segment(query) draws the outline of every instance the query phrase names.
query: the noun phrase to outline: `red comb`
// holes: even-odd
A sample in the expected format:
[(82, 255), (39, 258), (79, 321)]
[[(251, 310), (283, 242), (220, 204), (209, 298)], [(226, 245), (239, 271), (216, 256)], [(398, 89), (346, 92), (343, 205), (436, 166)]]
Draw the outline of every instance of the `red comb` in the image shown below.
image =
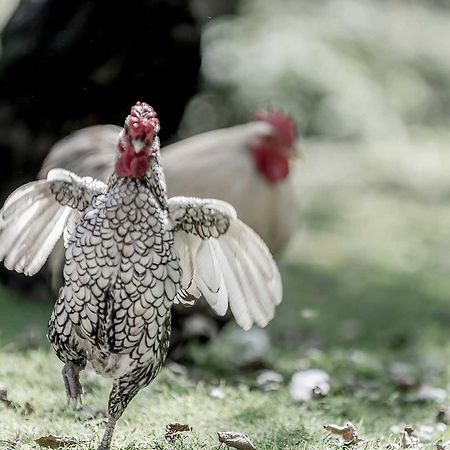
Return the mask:
[(255, 113), (254, 120), (259, 121), (263, 121), (268, 123), (272, 125), (277, 131), (278, 138), (281, 144), (285, 147), (291, 147), (294, 145), (295, 137), (295, 123), (291, 116), (288, 115), (279, 110), (270, 109), (267, 111), (263, 111)]
[(115, 170), (116, 174), (120, 177), (140, 178), (144, 176), (149, 168), (150, 161), (159, 150), (159, 142), (155, 137), (159, 130), (159, 121), (156, 113), (152, 107), (145, 103), (141, 102), (137, 102), (132, 108), (125, 121), (123, 132), (119, 138), (118, 147), (120, 154), (117, 159)]
[(126, 134), (130, 141), (140, 139), (147, 144), (151, 143), (154, 136), (159, 130), (159, 121), (155, 110), (149, 105), (143, 102), (138, 102), (131, 108), (130, 115), (126, 118), (124, 128)]

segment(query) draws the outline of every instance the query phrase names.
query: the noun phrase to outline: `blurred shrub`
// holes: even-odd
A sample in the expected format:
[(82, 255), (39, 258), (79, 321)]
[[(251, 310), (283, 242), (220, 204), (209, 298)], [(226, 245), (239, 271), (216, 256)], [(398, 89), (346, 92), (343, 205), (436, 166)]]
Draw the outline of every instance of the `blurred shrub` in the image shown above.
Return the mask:
[(188, 135), (208, 129), (248, 120), (256, 109), (272, 105), (281, 106), (295, 117), (300, 125), (303, 135), (344, 140), (370, 140), (389, 137), (399, 138), (405, 135), (411, 127), (421, 128), (426, 127), (445, 128), (450, 114), (450, 48), (448, 41), (450, 26), (450, 6), (448, 2), (438, 1), (323, 0), (319, 1), (295, 0), (242, 0), (239, 15), (223, 17), (213, 21), (206, 27), (203, 36), (203, 72), (205, 85), (202, 93), (194, 97), (189, 104), (180, 134)]

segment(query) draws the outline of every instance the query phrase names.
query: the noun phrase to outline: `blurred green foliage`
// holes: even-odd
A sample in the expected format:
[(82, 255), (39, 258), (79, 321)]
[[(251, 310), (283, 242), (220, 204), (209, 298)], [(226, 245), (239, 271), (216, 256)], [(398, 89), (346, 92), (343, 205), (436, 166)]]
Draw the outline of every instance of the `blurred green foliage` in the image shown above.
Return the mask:
[(443, 1), (420, 1), (326, 0), (319, 1), (301, 0), (242, 0), (239, 15), (220, 18), (211, 22), (205, 29), (203, 37), (203, 69), (205, 88), (189, 105), (182, 130), (184, 135), (248, 120), (256, 109), (274, 105), (290, 112), (297, 120), (303, 136), (316, 136), (337, 140), (370, 140), (389, 137), (398, 138), (408, 133), (408, 129), (425, 127), (446, 128), (450, 114), (450, 50), (449, 41), (450, 19), (450, 3)]

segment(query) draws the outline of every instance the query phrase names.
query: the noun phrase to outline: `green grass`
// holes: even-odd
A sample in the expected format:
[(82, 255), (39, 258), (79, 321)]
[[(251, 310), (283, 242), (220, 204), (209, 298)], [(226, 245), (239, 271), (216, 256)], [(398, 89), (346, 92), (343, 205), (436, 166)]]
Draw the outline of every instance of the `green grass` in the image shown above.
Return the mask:
[[(398, 442), (399, 436), (391, 427), (436, 425), (436, 414), (447, 402), (410, 403), (398, 388), (391, 373), (393, 364), (406, 364), (421, 383), (446, 389), (450, 382), (449, 360), (450, 279), (447, 275), (446, 240), (450, 233), (448, 197), (450, 181), (439, 175), (440, 167), (426, 163), (420, 180), (397, 175), (398, 187), (393, 187), (394, 174), (386, 172), (391, 156), (373, 151), (363, 152), (311, 144), (309, 156), (297, 181), (303, 207), (301, 226), (280, 266), (284, 280), (285, 298), (269, 328), (271, 349), (258, 364), (280, 372), (285, 382), (277, 392), (263, 392), (255, 388), (256, 368), (237, 368), (229, 361), (230, 349), (224, 337), (208, 346), (190, 348), (187, 353), (187, 375), (178, 375), (166, 367), (155, 382), (136, 397), (118, 424), (113, 449), (218, 449), (217, 432), (233, 430), (247, 433), (259, 449), (329, 449), (341, 445), (322, 430), (324, 424), (352, 421), (365, 441), (357, 446), (366, 449), (384, 448), (389, 443)], [(110, 383), (88, 370), (81, 376), (86, 392), (83, 411), (68, 411), (60, 373), (61, 365), (44, 339), (51, 305), (22, 300), (3, 289), (0, 293), (0, 378), (16, 408), (8, 408), (0, 402), (0, 448), (37, 448), (34, 439), (49, 434), (76, 437), (80, 442), (76, 447), (85, 450), (96, 447), (101, 436)], [(330, 374), (333, 388), (327, 397), (296, 406), (290, 398), (288, 388), (290, 378), (295, 371), (306, 368), (321, 368)], [(188, 423), (194, 428), (172, 445), (164, 440), (165, 425), (172, 422)], [(226, 398), (218, 399), (208, 396), (209, 388), (218, 384), (222, 387)], [(450, 439), (450, 431), (436, 428), (428, 449), (439, 438)], [(26, 415), (23, 406), (28, 401), (34, 410)], [(338, 171), (343, 166), (347, 170), (344, 180)], [(221, 348), (227, 350), (228, 360), (217, 351)], [(417, 155), (419, 144), (407, 155)]]
[[(216, 448), (216, 431), (237, 430), (248, 433), (260, 449), (328, 448), (332, 445), (322, 430), (323, 424), (353, 421), (363, 437), (369, 440), (366, 448), (378, 448), (392, 441), (390, 427), (394, 425), (420, 424), (434, 424), (438, 404), (406, 404), (389, 374), (390, 363), (401, 362), (411, 364), (419, 378), (436, 386), (446, 387), (450, 377), (447, 365), (450, 353), (448, 343), (448, 306), (436, 287), (419, 289), (420, 281), (414, 276), (399, 277), (393, 273), (347, 268), (342, 277), (307, 265), (295, 266), (283, 266), (287, 300), (270, 328), (274, 346), (263, 362), (284, 375), (286, 381), (279, 391), (266, 393), (253, 389), (256, 371), (232, 369), (227, 365), (221, 368), (226, 375), (220, 384), (226, 394), (223, 400), (212, 398), (208, 395), (209, 388), (219, 382), (217, 376), (221, 358), (211, 354), (214, 345), (200, 350), (209, 357), (189, 367), (188, 375), (176, 375), (166, 367), (152, 387), (141, 392), (128, 409), (118, 426), (114, 447), (119, 448), (170, 448), (163, 437), (166, 424), (177, 421), (190, 424), (195, 429), (174, 446), (183, 449)], [(110, 383), (89, 371), (83, 377), (85, 391), (84, 410), (78, 412), (68, 411), (60, 373), (61, 364), (45, 344), (35, 349), (17, 349), (13, 340), (0, 352), (0, 380), (8, 389), (10, 399), (19, 405), (29, 402), (35, 410), (27, 416), (22, 409), (0, 407), (0, 440), (16, 442), (23, 448), (34, 447), (33, 440), (42, 435), (52, 434), (78, 437), (82, 442), (78, 447), (84, 449), (95, 447), (103, 428), (100, 419), (104, 415)], [(332, 376), (333, 386), (329, 396), (300, 406), (293, 404), (288, 393), (287, 383), (294, 370), (315, 366), (325, 370)], [(48, 308), (40, 305), (34, 315), (36, 330), (40, 326), (44, 335)], [(315, 318), (303, 318), (302, 313), (306, 308), (319, 312)], [(29, 325), (20, 325), (19, 317), (14, 318), (19, 337)], [(10, 321), (2, 315), (0, 322), (2, 331)], [(14, 316), (13, 309), (6, 305), (9, 319)], [(2, 296), (2, 311), (7, 297)], [(30, 306), (19, 301), (21, 308)]]

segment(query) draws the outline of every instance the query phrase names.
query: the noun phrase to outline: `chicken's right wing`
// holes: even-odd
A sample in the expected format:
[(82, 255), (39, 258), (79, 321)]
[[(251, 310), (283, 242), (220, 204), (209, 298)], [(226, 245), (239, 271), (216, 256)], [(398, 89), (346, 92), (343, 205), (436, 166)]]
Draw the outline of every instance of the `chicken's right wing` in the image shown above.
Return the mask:
[(91, 178), (81, 178), (70, 172), (60, 169), (54, 169), (49, 172), (46, 180), (40, 180), (28, 183), (18, 188), (9, 196), (0, 212), (0, 261), (4, 260), (4, 265), (11, 270), (28, 275), (33, 275), (38, 272), (47, 259), (57, 241), (69, 224), (75, 222), (82, 212), (92, 201), (93, 197), (106, 191), (106, 185)]
[(169, 219), (173, 222), (174, 246), (178, 254), (183, 272), (181, 283), (182, 288), (177, 294), (176, 301), (190, 304), (202, 296), (218, 315), (224, 315), (229, 307), (240, 327), (247, 330), (254, 324), (264, 327), (273, 318), (276, 306), (282, 301), (282, 286), (279, 271), (266, 245), (254, 231), (238, 219), (234, 208), (225, 202), (212, 199), (201, 199), (182, 197), (173, 197), (168, 201)]

